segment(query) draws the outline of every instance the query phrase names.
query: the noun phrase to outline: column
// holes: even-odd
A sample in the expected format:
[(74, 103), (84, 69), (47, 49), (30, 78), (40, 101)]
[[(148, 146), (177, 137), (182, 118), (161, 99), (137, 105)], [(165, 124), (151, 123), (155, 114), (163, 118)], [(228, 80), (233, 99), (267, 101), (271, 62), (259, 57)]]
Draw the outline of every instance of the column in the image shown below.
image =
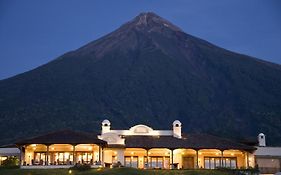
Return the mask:
[(102, 154), (101, 159), (102, 157), (101, 163), (104, 167), (105, 166), (104, 163), (104, 148), (102, 146), (102, 151), (101, 152)]
[(95, 163), (95, 150), (94, 152), (95, 148), (94, 150), (94, 144), (92, 147), (92, 165), (96, 164)]
[(246, 168), (249, 168), (249, 154), (250, 153), (246, 152), (246, 159), (247, 163), (246, 161), (247, 164)]
[(196, 150), (196, 169), (200, 168), (199, 167), (199, 159), (198, 154), (199, 150)]
[(149, 149), (146, 149), (146, 169), (150, 168), (149, 167), (149, 155), (148, 152), (149, 154)]
[(98, 152), (99, 158), (99, 163), (101, 163), (101, 146), (99, 144), (99, 154)]
[(171, 151), (171, 162), (172, 168), (170, 169), (174, 169), (174, 159), (173, 148)]
[(75, 147), (77, 145), (73, 145), (73, 165), (77, 164), (76, 163), (76, 160)]
[(49, 145), (47, 145), (46, 159), (46, 161), (45, 165), (49, 165)]
[(223, 164), (224, 158), (223, 151), (225, 150), (221, 150), (221, 167), (224, 167), (224, 162)]

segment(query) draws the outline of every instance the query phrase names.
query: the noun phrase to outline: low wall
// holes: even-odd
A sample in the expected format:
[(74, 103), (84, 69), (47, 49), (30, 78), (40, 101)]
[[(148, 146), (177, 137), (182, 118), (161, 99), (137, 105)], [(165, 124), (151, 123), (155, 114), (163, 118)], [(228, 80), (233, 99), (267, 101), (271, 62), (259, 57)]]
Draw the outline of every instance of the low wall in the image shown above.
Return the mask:
[(19, 168), (24, 169), (63, 169), (61, 168), (67, 169), (73, 166), (71, 165), (50, 165), (46, 166), (42, 165), (31, 165), (29, 166), (22, 166)]
[[(68, 169), (74, 166), (72, 165), (47, 165), (49, 166), (43, 165), (30, 165), (28, 166), (22, 166), (19, 168), (24, 169)], [(91, 168), (99, 168), (103, 166), (100, 165), (91, 165)]]

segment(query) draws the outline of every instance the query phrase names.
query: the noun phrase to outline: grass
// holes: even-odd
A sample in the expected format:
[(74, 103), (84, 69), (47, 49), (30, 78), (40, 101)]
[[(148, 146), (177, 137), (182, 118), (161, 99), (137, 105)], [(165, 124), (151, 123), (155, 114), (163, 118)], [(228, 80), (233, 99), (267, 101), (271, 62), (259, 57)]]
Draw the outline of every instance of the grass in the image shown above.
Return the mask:
[(38, 170), (38, 169), (29, 170), (19, 169), (0, 169), (0, 175), (71, 175), (123, 175), (229, 175), (229, 173), (223, 172), (216, 170), (144, 170), (129, 168), (121, 168), (109, 169), (105, 168), (103, 169), (93, 169), (86, 171), (72, 171), (70, 174), (68, 169), (50, 169), (46, 170), (42, 169)]

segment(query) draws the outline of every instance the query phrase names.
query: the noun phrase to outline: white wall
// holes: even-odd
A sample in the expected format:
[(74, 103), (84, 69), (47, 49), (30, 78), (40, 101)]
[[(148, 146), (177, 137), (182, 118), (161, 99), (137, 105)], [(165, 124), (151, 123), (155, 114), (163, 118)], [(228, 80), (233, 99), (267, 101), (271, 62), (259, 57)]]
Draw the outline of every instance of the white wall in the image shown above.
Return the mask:
[(118, 161), (122, 164), (120, 165), (124, 165), (124, 151), (126, 150), (122, 149), (117, 149), (116, 151), (117, 153), (116, 158), (117, 156), (117, 161)]
[[(108, 142), (107, 143), (109, 144), (119, 144), (124, 145), (125, 143), (125, 139), (120, 136), (134, 136), (138, 135), (145, 136), (172, 136), (174, 135), (173, 130), (154, 130), (151, 128), (145, 125), (137, 125), (132, 127), (128, 130), (119, 130), (103, 129), (103, 132), (98, 137), (98, 138)], [(104, 127), (103, 125), (102, 127)]]
[(254, 153), (255, 156), (281, 156), (281, 147), (257, 147), (257, 149)]

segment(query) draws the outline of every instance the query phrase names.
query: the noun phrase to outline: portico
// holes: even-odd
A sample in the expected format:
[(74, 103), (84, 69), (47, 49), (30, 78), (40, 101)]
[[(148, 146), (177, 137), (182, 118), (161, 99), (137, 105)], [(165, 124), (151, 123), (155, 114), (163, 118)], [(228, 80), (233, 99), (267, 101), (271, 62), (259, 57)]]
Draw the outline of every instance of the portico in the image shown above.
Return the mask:
[(82, 132), (78, 132), (67, 130), (63, 130), (65, 131), (60, 131), (51, 133), (46, 135), (30, 139), (23, 140), (17, 143), (17, 144), (21, 151), (20, 162), (21, 166), (48, 166), (57, 165), (64, 166), (75, 165), (76, 163), (81, 164), (97, 165), (101, 165), (102, 159), (102, 149), (106, 146), (106, 142), (98, 139), (95, 137)]

